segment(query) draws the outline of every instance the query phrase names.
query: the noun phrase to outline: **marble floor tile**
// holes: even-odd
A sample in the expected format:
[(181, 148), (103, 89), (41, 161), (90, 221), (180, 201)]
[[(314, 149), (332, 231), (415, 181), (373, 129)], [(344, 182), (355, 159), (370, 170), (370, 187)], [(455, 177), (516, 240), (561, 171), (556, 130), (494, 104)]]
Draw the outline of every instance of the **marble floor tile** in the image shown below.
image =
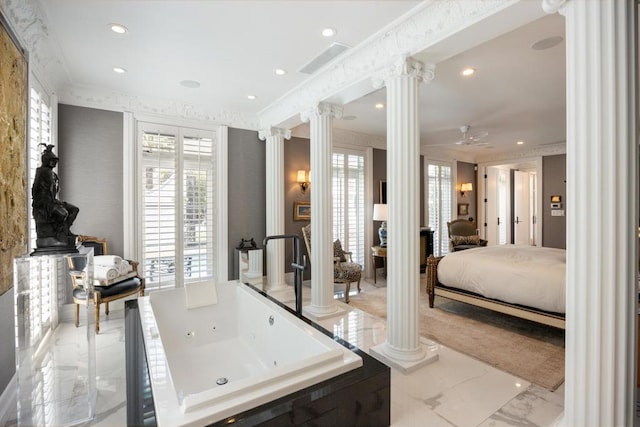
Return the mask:
[[(477, 426), (481, 427), (526, 426), (549, 426), (563, 410), (563, 386), (553, 393), (503, 372), (472, 358), (436, 343), (424, 341), (430, 346), (436, 346), (439, 353), (439, 360), (408, 375), (392, 370), (391, 381), (391, 425), (395, 427), (454, 427)], [(126, 396), (124, 342), (124, 301), (118, 301), (111, 304), (110, 316), (101, 315), (101, 332), (96, 337), (96, 381), (97, 393), (95, 418), (91, 421), (84, 423), (82, 427), (113, 427), (126, 425)], [(322, 320), (319, 324), (367, 352), (371, 347), (384, 342), (386, 338), (386, 324), (384, 320), (363, 312), (338, 300), (337, 304), (346, 310), (342, 315)], [(73, 336), (74, 326), (65, 324), (59, 333), (60, 354), (69, 355), (73, 353), (73, 346), (64, 335)], [(291, 307), (295, 306), (295, 296), (292, 287), (283, 291), (275, 292), (271, 295)], [(310, 302), (310, 288), (303, 287), (303, 306)], [(6, 426), (16, 426), (15, 414), (10, 419)], [(343, 299), (344, 289), (336, 288), (336, 295)], [(363, 281), (362, 289), (372, 288), (373, 284)], [(352, 289), (352, 296), (358, 291)]]

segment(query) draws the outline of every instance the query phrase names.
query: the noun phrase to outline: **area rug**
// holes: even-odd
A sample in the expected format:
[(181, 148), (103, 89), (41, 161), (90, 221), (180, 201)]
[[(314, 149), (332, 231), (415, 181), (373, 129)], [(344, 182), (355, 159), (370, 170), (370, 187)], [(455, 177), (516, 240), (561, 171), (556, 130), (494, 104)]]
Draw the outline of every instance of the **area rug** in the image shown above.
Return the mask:
[[(436, 297), (434, 309), (428, 308), (428, 299), (423, 290), (420, 295), (419, 316), (420, 335), (424, 337), (484, 362), (494, 367), (552, 391), (558, 388), (564, 381), (564, 331), (522, 319), (440, 297)], [(372, 315), (386, 319), (386, 288), (375, 288), (371, 287), (351, 297), (350, 304)]]

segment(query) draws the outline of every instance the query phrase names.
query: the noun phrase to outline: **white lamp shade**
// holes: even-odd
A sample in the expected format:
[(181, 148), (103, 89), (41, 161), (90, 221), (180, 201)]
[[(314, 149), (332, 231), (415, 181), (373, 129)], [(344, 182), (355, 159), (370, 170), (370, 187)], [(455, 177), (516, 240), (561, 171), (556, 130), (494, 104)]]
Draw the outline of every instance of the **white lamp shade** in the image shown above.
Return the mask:
[(473, 191), (473, 188), (472, 183), (463, 183), (461, 186), (461, 190), (459, 191), (465, 192), (469, 191)]
[(378, 221), (387, 221), (388, 219), (387, 209), (387, 205), (385, 204), (374, 204), (373, 219), (373, 220)]
[(301, 183), (306, 182), (306, 174), (305, 170), (298, 170), (297, 175), (297, 182)]

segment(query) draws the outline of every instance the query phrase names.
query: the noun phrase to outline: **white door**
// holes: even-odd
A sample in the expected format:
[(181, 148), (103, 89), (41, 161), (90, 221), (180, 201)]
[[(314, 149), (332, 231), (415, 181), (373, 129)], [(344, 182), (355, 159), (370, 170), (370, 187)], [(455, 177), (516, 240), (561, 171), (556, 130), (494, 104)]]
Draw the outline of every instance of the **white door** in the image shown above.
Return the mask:
[(529, 189), (529, 172), (514, 171), (514, 216), (513, 220), (514, 240), (514, 244), (530, 244), (530, 217), (531, 217)]
[(485, 204), (486, 214), (485, 218), (486, 224), (486, 238), (488, 241), (488, 245), (507, 244), (509, 237), (509, 230), (507, 226), (509, 219), (509, 200), (508, 193), (509, 187), (507, 177), (508, 171), (497, 167), (487, 167), (485, 177), (486, 182), (485, 185)]

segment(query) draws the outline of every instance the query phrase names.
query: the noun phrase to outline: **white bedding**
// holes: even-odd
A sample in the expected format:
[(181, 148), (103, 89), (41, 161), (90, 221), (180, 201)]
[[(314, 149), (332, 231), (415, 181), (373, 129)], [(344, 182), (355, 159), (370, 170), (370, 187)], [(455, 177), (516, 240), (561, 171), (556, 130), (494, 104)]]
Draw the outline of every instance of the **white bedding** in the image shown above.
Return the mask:
[(498, 245), (471, 249), (450, 253), (440, 260), (437, 271), (438, 282), (449, 287), (458, 288), (509, 303), (523, 305), (551, 312), (565, 313), (565, 273), (566, 257), (565, 250), (521, 245)]

